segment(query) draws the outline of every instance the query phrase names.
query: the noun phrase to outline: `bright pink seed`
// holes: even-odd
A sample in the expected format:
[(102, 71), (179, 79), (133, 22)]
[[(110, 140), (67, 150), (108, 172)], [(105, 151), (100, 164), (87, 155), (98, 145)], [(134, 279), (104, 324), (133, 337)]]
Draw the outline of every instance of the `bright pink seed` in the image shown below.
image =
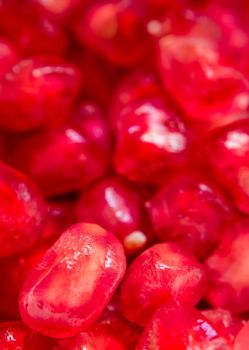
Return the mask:
[(126, 252), (130, 254), (142, 249), (146, 244), (148, 240), (148, 218), (146, 221), (146, 214), (144, 210), (142, 197), (136, 191), (134, 187), (126, 181), (118, 177), (110, 177), (96, 183), (86, 191), (83, 191), (76, 206), (76, 218), (80, 221), (86, 221), (96, 223), (102, 226), (117, 236), (123, 244)]
[(45, 206), (42, 198), (36, 186), (27, 178), (22, 174), (2, 163), (0, 163), (0, 257), (12, 255), (23, 252), (33, 246), (38, 239), (44, 227), (46, 212)]
[(12, 159), (13, 164), (27, 174), (38, 183), (44, 194), (48, 197), (59, 195), (79, 190), (87, 186), (92, 182), (102, 176), (107, 172), (109, 165), (111, 152), (110, 145), (110, 136), (104, 119), (98, 109), (94, 105), (88, 104), (83, 104), (77, 110), (69, 123), (58, 128), (38, 133), (25, 138), (13, 152)]
[(97, 319), (112, 296), (124, 274), (126, 265), (123, 248), (117, 239), (110, 233), (97, 225), (80, 223), (68, 228), (47, 252), (37, 267), (31, 274), (23, 288), (19, 298), (20, 311), (23, 321), (33, 329), (45, 335), (56, 338), (63, 338), (75, 336), (90, 325)]
[(146, 206), (152, 222), (153, 229), (161, 241), (171, 240), (180, 244), (199, 258), (205, 258), (217, 245), (221, 239), (221, 230), (229, 223), (232, 218), (232, 211), (229, 203), (220, 192), (215, 185), (204, 177), (193, 173), (186, 173), (182, 175), (176, 175), (171, 179), (165, 181), (165, 185), (146, 203)]
[(232, 196), (238, 208), (242, 211), (248, 214), (249, 212), (249, 184), (248, 180), (249, 168), (249, 129), (248, 120), (246, 119), (243, 121), (239, 121), (224, 128), (222, 128), (211, 134), (206, 143), (207, 154), (215, 176), (222, 186), (226, 188)]
[(188, 146), (188, 141), (186, 129), (184, 123), (176, 116), (174, 112), (167, 107), (161, 98), (154, 98), (137, 101), (128, 105), (123, 111), (120, 120), (119, 128), (117, 134), (117, 142), (114, 157), (114, 165), (117, 172), (130, 180), (148, 183), (156, 183), (163, 177), (165, 172), (172, 171), (183, 166), (187, 162)]
[(206, 277), (202, 265), (193, 257), (185, 252), (179, 247), (173, 244), (162, 243), (153, 246), (145, 251), (135, 259), (128, 269), (127, 274), (122, 285), (121, 292), (121, 304), (124, 315), (131, 321), (141, 325), (145, 325), (157, 308), (165, 303), (178, 302), (185, 302), (194, 305), (201, 299), (205, 292), (206, 288)]
[(48, 56), (41, 58), (28, 58), (17, 62), (4, 76), (0, 82), (1, 91), (0, 100), (0, 111), (1, 115), (0, 126), (7, 131), (20, 132), (28, 131), (39, 128), (59, 124), (67, 118), (74, 102), (79, 93), (80, 85), (81, 81), (80, 74), (76, 68), (70, 64), (64, 62), (59, 58), (52, 58)]
[(40, 7), (31, 3), (35, 0), (21, 1), (2, 1), (0, 5), (0, 30), (1, 34), (13, 43), (18, 52), (20, 52), (23, 56), (28, 57), (32, 55), (63, 55), (68, 47), (69, 43), (67, 34), (64, 28), (51, 16), (44, 14)]
[(159, 309), (148, 323), (136, 348), (136, 350), (152, 350), (154, 349), (161, 350), (232, 350), (228, 340), (220, 335), (214, 326), (197, 310), (191, 306), (187, 305), (165, 305)]
[(220, 245), (208, 259), (206, 260), (205, 265), (209, 281), (207, 295), (208, 302), (214, 307), (218, 307), (225, 308), (234, 312), (240, 313), (249, 311), (249, 271), (248, 267), (249, 241), (249, 221), (241, 218), (239, 218), (238, 222), (226, 229), (223, 236), (224, 236), (223, 240)]
[(249, 322), (247, 322), (241, 330), (235, 339), (234, 348), (234, 350), (248, 350), (249, 348)]
[(161, 39), (159, 43), (159, 66), (161, 75), (166, 91), (170, 93), (175, 100), (184, 110), (188, 119), (201, 122), (208, 126), (215, 127), (226, 124), (243, 117), (248, 108), (249, 95), (248, 84), (246, 80), (240, 72), (233, 68), (222, 65), (219, 61), (219, 52), (215, 49), (210, 41), (197, 36), (178, 36), (168, 35)]
[(219, 334), (225, 337), (230, 340), (231, 344), (233, 344), (234, 340), (241, 328), (242, 328), (243, 324), (242, 320), (236, 315), (232, 314), (229, 310), (223, 309), (210, 309), (202, 311), (202, 313), (215, 327), (219, 332)]
[(0, 323), (0, 346), (1, 350), (15, 350), (19, 349), (22, 350), (26, 350), (24, 347), (26, 337), (28, 336), (29, 332), (28, 328), (21, 322), (15, 321), (17, 322), (12, 322)]
[(143, 17), (141, 15), (132, 4), (132, 3), (120, 1), (107, 0), (101, 3), (94, 4), (88, 8), (86, 12), (81, 15), (75, 25), (75, 31), (80, 43), (93, 49), (113, 64), (122, 67), (128, 67), (137, 64), (142, 60), (150, 45), (143, 21)]

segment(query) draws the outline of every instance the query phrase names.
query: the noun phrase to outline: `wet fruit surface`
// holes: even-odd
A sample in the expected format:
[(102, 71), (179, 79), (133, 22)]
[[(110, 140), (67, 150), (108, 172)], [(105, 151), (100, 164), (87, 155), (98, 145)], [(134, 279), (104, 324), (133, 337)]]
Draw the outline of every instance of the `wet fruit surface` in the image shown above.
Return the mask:
[(122, 242), (127, 253), (133, 253), (138, 250), (140, 250), (147, 244), (148, 218), (146, 221), (146, 214), (143, 205), (142, 197), (137, 193), (132, 185), (118, 177), (114, 177), (98, 182), (88, 190), (83, 192), (76, 207), (76, 216), (79, 221), (91, 221), (99, 224), (115, 234), (120, 240)]
[(201, 350), (212, 349), (229, 350), (233, 348), (229, 346), (229, 341), (225, 338), (220, 336), (218, 332), (212, 324), (197, 310), (190, 306), (182, 305), (183, 306), (175, 305), (164, 306), (157, 311), (146, 327), (137, 347), (138, 350), (148, 349), (149, 350), (157, 349), (162, 350), (166, 350), (203, 349)]
[(146, 99), (127, 106), (123, 111), (117, 133), (117, 143), (114, 158), (114, 165), (117, 172), (131, 180), (152, 183), (159, 181), (164, 172), (184, 166), (186, 163), (188, 144), (188, 140), (184, 123), (170, 110), (164, 104), (162, 100), (158, 99)]
[(221, 244), (217, 249), (206, 261), (206, 268), (209, 278), (209, 287), (207, 295), (207, 298), (211, 304), (217, 307), (227, 307), (236, 312), (245, 312), (249, 310), (249, 306), (247, 302), (248, 283), (247, 260), (246, 260), (248, 245), (247, 241), (249, 236), (248, 227), (248, 221), (241, 220), (228, 229)]
[(249, 29), (249, 6), (246, 0), (0, 0), (0, 350), (249, 350), (248, 326), (249, 312)]
[[(20, 311), (23, 319), (30, 327), (43, 334), (57, 338), (69, 337), (75, 335), (88, 326), (99, 316), (113, 294), (125, 271), (125, 262), (124, 253), (121, 245), (113, 235), (99, 226), (92, 224), (76, 224), (63, 233), (50, 249), (46, 253), (36, 268), (27, 280), (20, 294), (19, 303)], [(81, 283), (82, 278), (88, 281), (85, 285)]]
[(141, 325), (145, 325), (157, 308), (165, 303), (178, 302), (188, 303), (194, 306), (201, 299), (205, 291), (206, 285), (206, 277), (202, 267), (195, 258), (181, 250), (178, 246), (170, 244), (162, 243), (153, 246), (144, 252), (130, 265), (125, 279), (122, 285), (121, 294), (121, 303), (122, 309), (126, 317), (130, 320)]
[(1, 196), (0, 201), (0, 225), (1, 229), (0, 240), (0, 256), (5, 256), (14, 255), (22, 252), (34, 245), (42, 231), (44, 224), (46, 214), (45, 211), (45, 206), (40, 193), (34, 184), (22, 174), (2, 163), (0, 163), (0, 192)]
[(186, 174), (169, 179), (165, 185), (146, 203), (146, 206), (152, 222), (154, 230), (162, 241), (172, 240), (178, 242), (191, 251), (195, 255), (200, 258), (207, 256), (218, 243), (221, 238), (221, 229), (226, 226), (231, 219), (231, 212), (230, 204), (215, 187), (215, 186), (204, 178), (191, 174)]

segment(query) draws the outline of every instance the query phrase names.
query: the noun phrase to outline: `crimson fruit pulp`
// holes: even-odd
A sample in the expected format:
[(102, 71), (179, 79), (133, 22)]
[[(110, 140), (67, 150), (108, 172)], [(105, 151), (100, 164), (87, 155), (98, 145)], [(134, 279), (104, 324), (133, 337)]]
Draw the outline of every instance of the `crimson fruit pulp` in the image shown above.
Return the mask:
[(13, 150), (11, 158), (12, 164), (19, 168), (38, 183), (46, 197), (51, 197), (66, 194), (80, 189), (87, 186), (92, 182), (107, 173), (109, 168), (111, 149), (108, 130), (101, 113), (98, 108), (91, 104), (84, 104), (79, 107), (68, 123), (58, 127), (32, 134), (23, 141), (21, 145)]
[(25, 325), (20, 322), (3, 322), (5, 323), (0, 323), (0, 341), (1, 349), (4, 350), (10, 350), (23, 349), (24, 343), (29, 331), (28, 332), (28, 328)]
[[(75, 28), (76, 35), (80, 43), (87, 45), (115, 65), (126, 67), (132, 66), (140, 63), (144, 58), (147, 52), (149, 39), (145, 27), (143, 18), (130, 1), (122, 1), (111, 0), (93, 4), (85, 12), (83, 12), (76, 23)], [(129, 54), (127, 54), (127, 50), (129, 50)]]
[(249, 129), (247, 120), (239, 121), (230, 125), (225, 128), (220, 129), (211, 134), (206, 146), (207, 148), (207, 154), (210, 160), (211, 168), (216, 177), (225, 188), (227, 188), (230, 193), (233, 197), (234, 201), (239, 209), (245, 213), (249, 213), (249, 196), (247, 178), (247, 174), (249, 162)]
[(79, 92), (81, 79), (79, 73), (75, 67), (66, 63), (61, 62), (61, 59), (51, 58), (49, 56), (42, 58), (29, 58), (18, 61), (5, 74), (1, 80), (0, 85), (1, 89), (0, 104), (0, 109), (1, 117), (0, 124), (1, 128), (10, 131), (22, 132), (27, 131), (53, 124), (55, 125), (66, 119), (71, 108)]
[[(112, 234), (95, 224), (80, 224), (69, 227), (46, 253), (37, 267), (30, 275), (22, 289), (19, 299), (19, 305), (22, 318), (31, 328), (45, 335), (57, 338), (69, 337), (75, 335), (95, 321), (101, 313), (111, 297), (124, 274), (126, 265), (122, 246)], [(82, 279), (88, 281), (82, 284)]]
[(249, 57), (249, 0), (0, 0), (0, 350), (249, 350)]
[(117, 134), (117, 140), (114, 158), (114, 166), (117, 172), (130, 180), (135, 181), (156, 184), (161, 179), (165, 172), (181, 168), (187, 163), (188, 153), (188, 141), (187, 131), (183, 121), (172, 111), (167, 107), (161, 98), (155, 98), (151, 99), (146, 99), (129, 104), (123, 109)]
[(148, 323), (136, 348), (136, 350), (151, 350), (155, 349), (164, 350), (193, 350), (197, 349), (204, 350), (209, 350), (213, 349), (220, 350), (232, 350), (232, 346), (229, 345), (229, 340), (219, 335), (218, 331), (215, 328), (199, 311), (190, 306), (182, 305), (183, 306), (173, 305), (168, 306), (167, 305), (161, 307), (155, 314), (152, 319)]
[(79, 221), (89, 221), (97, 223), (115, 234), (123, 244), (127, 254), (131, 254), (144, 247), (147, 242), (148, 220), (144, 209), (142, 197), (135, 190), (133, 186), (121, 178), (115, 177), (96, 182), (88, 191), (83, 192), (76, 206), (76, 216)]
[(209, 285), (207, 295), (207, 299), (214, 307), (224, 307), (238, 313), (241, 313), (249, 311), (249, 307), (247, 299), (248, 289), (248, 275), (247, 262), (246, 258), (248, 253), (249, 225), (249, 220), (241, 219), (226, 230), (224, 237), (220, 245), (206, 260), (205, 265), (209, 280)]
[(249, 324), (248, 321), (240, 331), (237, 336), (235, 340), (234, 346), (234, 350), (248, 350), (249, 346), (249, 342), (248, 331)]
[(161, 243), (153, 246), (145, 251), (133, 261), (128, 270), (122, 285), (121, 294), (121, 304), (124, 315), (130, 320), (141, 325), (145, 325), (158, 307), (165, 303), (178, 302), (188, 303), (195, 306), (205, 293), (206, 285), (206, 277), (202, 266), (195, 258), (183, 251), (177, 245), (165, 243)]
[(185, 173), (187, 174), (175, 175), (173, 179), (169, 179), (166, 183), (146, 204), (147, 210), (151, 219), (153, 228), (160, 240), (164, 241), (171, 240), (179, 243), (189, 250), (199, 258), (203, 258), (211, 253), (214, 247), (216, 247), (221, 238), (221, 230), (228, 225), (232, 218), (232, 212), (231, 205), (217, 189), (213, 183), (201, 176), (201, 177), (192, 173)]
[(0, 257), (14, 255), (22, 252), (32, 247), (38, 239), (44, 227), (46, 212), (45, 206), (41, 194), (32, 182), (22, 174), (11, 168), (1, 162), (0, 167), (0, 226), (1, 230), (0, 237)]

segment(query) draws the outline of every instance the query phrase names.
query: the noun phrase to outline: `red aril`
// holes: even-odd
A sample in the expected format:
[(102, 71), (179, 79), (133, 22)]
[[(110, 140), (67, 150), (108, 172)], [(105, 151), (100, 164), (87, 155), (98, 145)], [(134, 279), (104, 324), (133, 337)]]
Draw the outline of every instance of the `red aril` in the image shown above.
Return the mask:
[(74, 102), (79, 93), (81, 80), (79, 71), (69, 63), (65, 63), (59, 58), (42, 57), (42, 58), (28, 58), (17, 62), (4, 76), (0, 82), (1, 93), (0, 96), (0, 112), (1, 114), (0, 127), (8, 131), (17, 132), (22, 132), (53, 125), (58, 125), (67, 118)]
[(231, 344), (233, 344), (235, 338), (240, 330), (243, 326), (243, 323), (241, 319), (236, 315), (232, 314), (229, 310), (223, 309), (208, 309), (201, 312), (208, 319), (208, 321), (212, 323), (219, 332), (219, 334), (225, 337), (230, 340)]
[(0, 39), (0, 65), (1, 63), (0, 72), (0, 77), (1, 77), (16, 63), (17, 59), (17, 53), (13, 45), (5, 39), (1, 38), (3, 39)]
[(224, 197), (213, 183), (203, 176), (192, 173), (187, 173), (180, 175), (176, 175), (171, 179), (166, 180), (164, 185), (146, 204), (147, 209), (150, 216), (154, 231), (162, 242), (171, 240), (180, 244), (199, 258), (203, 258), (209, 254), (217, 245), (221, 239), (221, 230), (233, 219), (233, 214), (230, 203)]
[(99, 110), (92, 105), (83, 104), (76, 112), (75, 116), (72, 117), (69, 123), (58, 128), (38, 133), (27, 137), (14, 149), (12, 156), (12, 163), (23, 171), (36, 181), (42, 190), (45, 196), (49, 197), (53, 196), (60, 195), (79, 190), (89, 185), (90, 183), (104, 175), (108, 170), (111, 154), (110, 143), (110, 139), (106, 123)]
[[(59, 19), (63, 19), (66, 15), (70, 14), (73, 10), (75, 10), (80, 3), (80, 0), (32, 0), (33, 2), (38, 4), (46, 11)], [(84, 0), (83, 2), (83, 3), (88, 1)]]
[(118, 308), (116, 300), (112, 300), (104, 311), (99, 320), (85, 331), (73, 338), (64, 340), (58, 340), (56, 343), (55, 350), (75, 350), (84, 349), (119, 350), (134, 350), (140, 336), (141, 331), (136, 325), (132, 324), (125, 320)]
[(57, 342), (53, 350), (71, 350), (90, 349), (113, 350), (113, 349), (118, 350), (126, 350), (125, 346), (120, 339), (118, 335), (114, 336), (113, 334), (109, 334), (100, 328), (96, 326), (97, 327), (92, 327), (87, 331), (81, 333), (74, 338), (67, 340), (62, 340)]
[(148, 218), (146, 221), (146, 214), (143, 205), (143, 199), (131, 184), (119, 177), (112, 177), (101, 180), (87, 190), (83, 191), (76, 206), (76, 218), (81, 221), (97, 223), (116, 235), (123, 244), (127, 254), (136, 252), (137, 250), (141, 250), (148, 242)]
[(23, 252), (29, 249), (36, 243), (40, 236), (44, 227), (46, 214), (46, 211), (44, 203), (39, 191), (33, 183), (21, 173), (1, 162), (0, 165), (0, 257), (8, 256)]
[(13, 43), (18, 52), (19, 52), (26, 57), (32, 55), (63, 55), (66, 51), (69, 45), (67, 32), (55, 19), (48, 15), (45, 15), (38, 6), (34, 6), (31, 2), (34, 0), (12, 1), (13, 0), (7, 1), (3, 0), (0, 4), (0, 29), (1, 35), (5, 37)]
[(165, 305), (159, 309), (148, 323), (136, 348), (136, 350), (195, 350), (232, 350), (232, 347), (226, 339), (220, 335), (214, 326), (197, 310), (191, 306), (187, 305)]
[(0, 323), (0, 346), (1, 350), (25, 350), (27, 349), (23, 346), (25, 345), (25, 340), (29, 333), (29, 331), (27, 327), (21, 322), (8, 322), (4, 323)]
[(232, 196), (235, 203), (240, 210), (248, 214), (249, 212), (249, 185), (248, 181), (249, 167), (249, 126), (248, 121), (246, 118), (245, 120), (234, 123), (224, 128), (222, 128), (211, 134), (206, 143), (206, 146), (208, 158), (215, 176), (222, 186), (226, 188)]
[(117, 131), (122, 124), (122, 113), (125, 108), (129, 105), (133, 103), (141, 100), (142, 101), (146, 99), (155, 98), (161, 95), (162, 93), (158, 78), (154, 72), (144, 71), (140, 71), (125, 76), (118, 85), (114, 96), (114, 100), (111, 107), (110, 120), (111, 125), (114, 131)]
[(24, 322), (36, 331), (54, 338), (65, 338), (74, 336), (91, 325), (100, 315), (112, 296), (124, 274), (126, 263), (123, 248), (115, 236), (97, 225), (80, 223), (68, 228), (46, 253), (41, 261), (30, 275), (20, 294), (19, 305), (22, 318)]
[(249, 350), (249, 322), (247, 322), (241, 330), (237, 336), (235, 340), (234, 346), (234, 350)]
[(20, 321), (14, 321), (10, 322), (0, 323), (0, 346), (1, 350), (54, 350), (54, 345), (53, 340), (43, 336), (37, 333), (33, 332)]
[(164, 101), (159, 98), (153, 99), (146, 99), (132, 103), (125, 108), (121, 116), (121, 120), (117, 134), (117, 139), (114, 157), (114, 165), (117, 172), (130, 180), (147, 183), (156, 183), (163, 177), (165, 172), (172, 171), (185, 165), (187, 160), (188, 150), (188, 141), (187, 132), (184, 124), (172, 110), (165, 105)]
[[(216, 2), (212, 2), (207, 5), (205, 10), (208, 16), (214, 20), (219, 30), (219, 35), (217, 38), (217, 43), (221, 52), (221, 60), (228, 64), (232, 65), (241, 71), (247, 76), (248, 72), (248, 67), (247, 63), (249, 55), (249, 49), (248, 26), (247, 21), (238, 12), (239, 6), (235, 6), (235, 9), (232, 9), (227, 6), (221, 5)], [(243, 55), (240, 54), (243, 50)]]
[(145, 325), (156, 310), (165, 303), (177, 302), (186, 303), (193, 305), (197, 304), (204, 294), (206, 289), (206, 278), (204, 270), (200, 263), (196, 259), (174, 244), (163, 243), (154, 245), (145, 251), (135, 259), (129, 267), (121, 289), (121, 304), (124, 315), (131, 321), (141, 325)]
[(242, 119), (248, 110), (249, 100), (249, 86), (247, 81), (240, 72), (231, 67), (223, 66), (219, 61), (219, 53), (208, 40), (202, 38), (197, 36), (180, 36), (168, 35), (161, 39), (159, 43), (159, 68), (161, 76), (166, 92), (169, 92), (175, 100), (183, 109), (186, 113), (187, 118), (196, 122), (200, 122), (209, 127), (215, 127), (229, 123), (235, 120)]
[(18, 297), (21, 290), (26, 280), (34, 269), (38, 264), (48, 249), (51, 247), (52, 243), (49, 241), (40, 241), (37, 245), (27, 252), (17, 256), (4, 258), (1, 258), (0, 263), (0, 281), (9, 281), (9, 283), (2, 283), (0, 291), (0, 313), (9, 319), (19, 319), (20, 315), (18, 305)]
[(84, 14), (84, 10), (75, 25), (75, 31), (79, 42), (94, 50), (113, 64), (122, 67), (129, 67), (140, 63), (144, 58), (148, 50), (149, 43), (149, 39), (145, 29), (143, 18), (139, 12), (131, 2), (110, 0), (93, 4)]
[(208, 259), (206, 260), (205, 265), (209, 282), (206, 298), (213, 307), (222, 307), (237, 313), (241, 313), (249, 311), (248, 292), (249, 294), (249, 271), (248, 267), (249, 241), (249, 221), (241, 219), (236, 223), (225, 230), (223, 240), (220, 245)]

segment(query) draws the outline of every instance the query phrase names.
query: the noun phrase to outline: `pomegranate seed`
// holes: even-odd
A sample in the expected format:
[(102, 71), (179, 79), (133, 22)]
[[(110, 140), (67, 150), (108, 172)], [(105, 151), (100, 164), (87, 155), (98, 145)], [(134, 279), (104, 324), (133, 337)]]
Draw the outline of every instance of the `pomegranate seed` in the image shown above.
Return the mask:
[(20, 349), (20, 350), (24, 349), (25, 339), (29, 333), (28, 328), (21, 322), (8, 322), (4, 323), (0, 323), (0, 344), (1, 350), (13, 350)]
[[(125, 258), (122, 246), (112, 234), (97, 225), (79, 223), (66, 230), (44, 256), (37, 268), (31, 273), (20, 294), (19, 301), (20, 312), (25, 323), (35, 330), (45, 335), (56, 338), (64, 338), (74, 336), (90, 325), (98, 318), (117, 287), (125, 272)], [(86, 283), (82, 283), (85, 279)]]
[(41, 241), (37, 245), (27, 252), (26, 252), (21, 255), (3, 258), (1, 258), (0, 271), (0, 281), (9, 281), (9, 283), (3, 283), (0, 290), (0, 311), (3, 315), (9, 319), (19, 319), (20, 317), (18, 305), (18, 297), (21, 290), (28, 276), (41, 260), (44, 255), (51, 245), (50, 241)]
[(45, 196), (49, 196), (62, 195), (66, 193), (79, 190), (86, 186), (106, 173), (108, 169), (110, 156), (110, 141), (108, 131), (104, 120), (97, 109), (90, 105), (83, 105), (76, 114), (75, 118), (71, 119), (70, 123), (59, 128), (49, 130), (28, 137), (18, 144), (12, 155), (12, 163), (26, 173), (39, 184)]
[(114, 163), (116, 171), (130, 180), (151, 183), (156, 183), (161, 178), (163, 173), (166, 171), (181, 167), (186, 163), (188, 143), (185, 127), (182, 121), (179, 120), (172, 111), (169, 111), (161, 99), (148, 100), (140, 101), (129, 106), (123, 111), (122, 120), (117, 136), (117, 143), (114, 158)]
[(47, 220), (45, 228), (42, 234), (42, 239), (44, 240), (55, 241), (60, 235), (65, 230), (74, 223), (73, 216), (73, 211), (74, 201), (67, 199), (63, 200), (54, 200), (48, 202), (48, 209)]
[(249, 322), (247, 322), (241, 330), (237, 336), (235, 340), (234, 346), (234, 350), (248, 350), (249, 346)]
[(53, 350), (69, 350), (88, 349), (92, 349), (111, 350), (115, 349), (116, 350), (125, 350), (127, 349), (123, 343), (119, 339), (118, 335), (114, 336), (113, 334), (109, 334), (108, 331), (97, 326), (92, 327), (87, 331), (81, 333), (74, 338), (67, 340), (58, 341)]
[(146, 327), (136, 349), (139, 350), (155, 349), (162, 350), (196, 350), (232, 350), (232, 347), (226, 339), (220, 336), (218, 332), (212, 324), (198, 311), (191, 306), (185, 305), (167, 305), (160, 308), (149, 322)]
[(28, 329), (22, 322), (17, 321), (13, 322), (0, 323), (0, 342), (1, 350), (45, 350), (43, 349), (49, 350), (54, 350), (54, 345), (52, 340), (45, 337), (39, 334), (33, 332)]
[(120, 240), (122, 242), (127, 253), (132, 253), (144, 247), (147, 242), (147, 230), (148, 220), (146, 220), (142, 199), (132, 186), (123, 179), (116, 177), (112, 177), (100, 181), (87, 190), (82, 193), (76, 207), (76, 218), (80, 221), (86, 221), (96, 223), (102, 226), (116, 235)]
[(7, 72), (0, 83), (1, 90), (0, 101), (0, 111), (1, 115), (0, 126), (6, 130), (18, 132), (27, 131), (40, 127), (58, 123), (64, 120), (68, 116), (68, 112), (74, 102), (79, 91), (80, 83), (80, 78), (78, 70), (70, 64), (62, 63), (60, 59), (51, 59), (48, 57), (43, 59), (32, 58), (21, 60)]
[(232, 195), (235, 202), (239, 209), (246, 213), (249, 213), (249, 185), (247, 179), (249, 168), (248, 169), (249, 155), (249, 128), (247, 120), (243, 121), (237, 122), (218, 130), (212, 134), (207, 142), (207, 153), (215, 176), (220, 181), (221, 185), (228, 189), (229, 193)]
[(159, 66), (163, 82), (166, 90), (170, 92), (174, 98), (184, 110), (188, 114), (185, 116), (192, 120), (203, 122), (209, 126), (216, 127), (244, 117), (244, 115), (248, 108), (249, 99), (248, 84), (240, 72), (230, 67), (224, 66), (219, 63), (219, 53), (215, 50), (209, 41), (199, 37), (191, 36), (175, 36), (171, 35), (161, 39), (159, 43)]
[[(220, 51), (221, 51), (222, 59), (225, 63), (230, 64), (234, 66), (246, 74), (248, 73), (247, 61), (249, 53), (249, 40), (247, 32), (246, 24), (240, 15), (235, 11), (225, 7), (217, 4), (214, 2), (206, 5), (207, 16), (208, 15), (214, 20), (217, 26), (219, 31), (219, 35), (217, 39)], [(243, 49), (243, 55), (239, 54)]]
[(110, 0), (102, 3), (95, 4), (88, 9), (85, 13), (83, 12), (75, 26), (75, 30), (77, 37), (82, 44), (90, 47), (100, 54), (106, 59), (115, 65), (123, 67), (131, 66), (139, 63), (144, 57), (148, 49), (148, 38), (143, 21), (143, 19), (139, 12), (133, 7), (131, 2), (117, 1)]
[(0, 5), (0, 30), (1, 34), (13, 43), (18, 51), (25, 56), (36, 55), (60, 55), (64, 54), (68, 46), (68, 38), (65, 30), (50, 16), (45, 16), (39, 8), (39, 7), (31, 5), (31, 0), (25, 0), (21, 2), (17, 1), (7, 1), (3, 0)]
[[(78, 0), (64, 0), (60, 1), (54, 0), (33, 0), (34, 2), (39, 4), (40, 5), (49, 13), (58, 17), (59, 18), (63, 17), (73, 11), (77, 6), (81, 2)], [(82, 1), (86, 3), (86, 0)]]
[(175, 177), (167, 182), (146, 204), (152, 223), (155, 232), (162, 241), (172, 240), (179, 243), (185, 247), (198, 257), (203, 258), (208, 255), (221, 239), (221, 230), (230, 220), (232, 212), (229, 204), (211, 182), (200, 176), (190, 173)]
[(207, 296), (207, 300), (215, 307), (223, 307), (238, 313), (249, 311), (248, 295), (249, 285), (249, 275), (247, 255), (248, 254), (249, 234), (249, 221), (241, 219), (233, 225), (225, 232), (223, 241), (213, 254), (207, 259), (205, 264), (209, 281)]
[(221, 309), (210, 309), (202, 311), (202, 313), (208, 320), (208, 321), (212, 323), (219, 332), (219, 334), (231, 340), (231, 343), (233, 343), (235, 338), (242, 327), (243, 326), (243, 322), (236, 316), (232, 314), (229, 310)]
[[(134, 0), (0, 0), (0, 276), (0, 350), (175, 350), (248, 350), (249, 286), (248, 256), (249, 252), (249, 128), (249, 7), (248, 0)], [(125, 276), (126, 258), (129, 266)]]
[(0, 163), (0, 216), (0, 225), (1, 229), (0, 242), (0, 257), (12, 255), (23, 252), (34, 245), (41, 233), (44, 226), (45, 216), (45, 206), (38, 190), (34, 184), (22, 174), (2, 163)]
[(141, 332), (135, 325), (130, 323), (122, 317), (115, 301), (111, 301), (96, 324), (93, 325), (84, 332), (81, 333), (74, 338), (56, 341), (55, 350), (73, 350), (85, 348), (96, 348), (106, 350), (134, 350), (135, 347)]
[(119, 339), (124, 343), (127, 350), (133, 350), (139, 339), (141, 335), (142, 329), (138, 326), (133, 323), (129, 322), (124, 316), (121, 309), (120, 302), (120, 295), (116, 293), (106, 308), (97, 322), (99, 325), (113, 333), (115, 335), (119, 334)]
[(202, 267), (195, 258), (188, 254), (176, 245), (164, 243), (155, 245), (148, 249), (138, 256), (128, 269), (126, 277), (122, 285), (121, 294), (121, 304), (124, 315), (131, 321), (144, 326), (158, 307), (167, 302), (169, 303), (173, 301), (180, 302), (185, 302), (194, 305), (200, 300), (205, 292), (206, 286), (206, 277)]
[(1, 66), (0, 71), (0, 77), (3, 77), (5, 73), (9, 71), (13, 65), (17, 62), (17, 54), (15, 49), (13, 45), (11, 45), (11, 43), (4, 39), (0, 39), (0, 62)]
[(121, 123), (122, 127), (122, 120), (120, 120), (123, 111), (128, 105), (140, 100), (142, 101), (146, 99), (155, 98), (161, 95), (161, 91), (160, 86), (158, 80), (156, 76), (153, 72), (143, 72), (139, 71), (138, 73), (134, 73), (124, 77), (117, 88), (111, 108), (111, 116), (110, 122), (115, 132), (119, 127)]

